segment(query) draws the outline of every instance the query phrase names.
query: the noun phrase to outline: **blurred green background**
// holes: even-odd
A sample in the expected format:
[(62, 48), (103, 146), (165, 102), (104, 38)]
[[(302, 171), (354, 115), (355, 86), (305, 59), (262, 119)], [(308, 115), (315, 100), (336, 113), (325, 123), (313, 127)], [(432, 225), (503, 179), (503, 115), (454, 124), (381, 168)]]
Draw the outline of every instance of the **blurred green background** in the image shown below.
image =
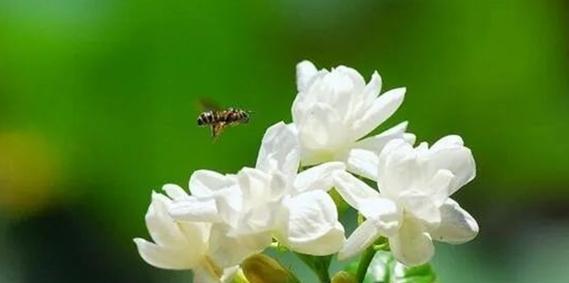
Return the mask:
[[(562, 0), (455, 0), (256, 1), (0, 0), (0, 282), (188, 282), (189, 273), (165, 271), (150, 267), (139, 258), (131, 238), (147, 235), (143, 219), (152, 192), (168, 181), (185, 186), (192, 171), (205, 168), (229, 173), (253, 165), (263, 132), (270, 125), (281, 120), (290, 121), (290, 106), (296, 94), (295, 63), (310, 58), (317, 66), (329, 68), (341, 64), (355, 67), (368, 79), (376, 68), (384, 79), (384, 90), (405, 85), (408, 89), (404, 106), (382, 128), (407, 120), (419, 140), (433, 141), (449, 133), (459, 133), (474, 151), (479, 177), (455, 196), (477, 219), (482, 229), (477, 240), (462, 246), (439, 245), (433, 262), (442, 282), (569, 282), (569, 182), (569, 2)], [(251, 124), (228, 129), (216, 143), (212, 143), (207, 129), (195, 126), (199, 97), (211, 98), (223, 105), (241, 107), (255, 111)], [(285, 261), (307, 277), (307, 282), (314, 280), (301, 264), (287, 257)]]

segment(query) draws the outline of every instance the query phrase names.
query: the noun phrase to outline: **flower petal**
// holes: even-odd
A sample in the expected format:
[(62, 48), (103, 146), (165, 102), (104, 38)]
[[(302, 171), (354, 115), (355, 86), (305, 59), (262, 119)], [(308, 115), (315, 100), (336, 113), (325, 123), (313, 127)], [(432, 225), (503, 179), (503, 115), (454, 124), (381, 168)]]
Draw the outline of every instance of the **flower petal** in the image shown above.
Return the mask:
[(376, 224), (371, 220), (366, 220), (356, 228), (348, 238), (342, 248), (338, 254), (338, 260), (344, 260), (350, 258), (357, 255), (370, 246), (379, 238), (380, 232)]
[(475, 219), (467, 212), (463, 209), (452, 199), (448, 199), (440, 209), (441, 211), (441, 223), (438, 228), (434, 232), (430, 233), (434, 240), (442, 241), (453, 244), (459, 244), (467, 242), (471, 240), (477, 236), (479, 229), (479, 227)]
[(349, 171), (357, 175), (367, 178), (371, 180), (377, 180), (377, 176), (379, 159), (376, 153), (369, 150), (356, 148), (349, 151), (346, 163), (347, 163), (348, 172)]
[(402, 216), (402, 211), (394, 202), (388, 199), (379, 197), (375, 198), (371, 198), (360, 202), (359, 212), (368, 220), (374, 223), (382, 235), (390, 237), (396, 234), (401, 224)]
[(434, 247), (431, 238), (424, 228), (419, 222), (412, 218), (406, 218), (403, 223), (397, 235), (389, 238), (390, 247), (396, 259), (407, 266), (417, 266), (428, 262), (434, 256)]
[[(336, 130), (341, 121), (340, 120), (337, 112), (327, 104), (317, 103), (309, 109), (306, 114), (306, 119), (302, 123), (296, 124), (298, 130), (302, 145), (311, 150), (325, 150), (341, 144), (345, 142), (347, 133), (344, 133)], [(331, 151), (329, 154), (332, 155)]]
[(415, 138), (413, 134), (405, 134), (406, 129), (408, 125), (408, 122), (403, 122), (399, 124), (381, 133), (381, 134), (369, 137), (357, 142), (355, 145), (356, 148), (366, 149), (374, 152), (378, 154), (382, 151), (383, 147), (390, 141), (397, 138), (403, 139), (408, 143), (412, 145), (415, 141)]
[(193, 254), (191, 249), (167, 248), (159, 246), (140, 238), (135, 238), (134, 241), (141, 257), (149, 264), (158, 268), (177, 270), (184, 270), (193, 268), (199, 258), (194, 254)]
[(282, 212), (280, 208), (281, 208), (280, 203), (274, 202), (266, 202), (250, 209), (240, 218), (238, 225), (234, 225), (233, 229), (231, 232), (236, 235), (241, 235), (252, 234), (262, 232), (271, 231), (277, 223)]
[(165, 184), (162, 188), (162, 190), (166, 193), (168, 197), (175, 201), (185, 199), (189, 197), (188, 193), (186, 193), (184, 189), (179, 186), (175, 184)]
[(429, 183), (428, 188), (426, 193), (428, 194), (436, 207), (440, 207), (449, 197), (449, 188), (455, 177), (451, 171), (444, 169), (442, 169), (437, 172), (433, 178)]
[(400, 194), (398, 202), (403, 205), (406, 211), (411, 213), (415, 218), (420, 219), (426, 223), (429, 227), (437, 227), (441, 221), (441, 217), (439, 207), (435, 205), (430, 195), (424, 192), (415, 190), (409, 190)]
[(417, 181), (419, 169), (419, 165), (417, 161), (417, 154), (411, 145), (410, 145), (402, 139), (394, 139), (387, 144), (379, 155), (378, 176), (378, 185), (381, 193), (393, 198), (407, 190), (412, 189), (413, 183)]
[(299, 92), (304, 91), (313, 77), (317, 72), (317, 70), (313, 63), (309, 61), (305, 60), (297, 64), (296, 69), (297, 88)]
[(430, 150), (430, 163), (432, 170), (447, 169), (451, 171), (455, 176), (450, 189), (450, 195), (451, 195), (467, 183), (474, 179), (476, 172), (476, 168), (474, 158), (470, 149), (463, 146), (463, 140), (458, 136), (452, 135), (450, 136), (444, 137), (435, 143)]
[[(219, 272), (219, 270), (214, 270), (213, 267), (208, 266), (205, 264), (203, 264), (193, 269), (193, 283), (220, 283), (220, 279), (217, 274), (214, 273)], [(217, 267), (214, 268), (217, 269)]]
[(366, 200), (379, 198), (379, 193), (370, 187), (362, 181), (358, 179), (349, 173), (340, 171), (334, 174), (333, 176), (337, 191), (348, 204), (358, 210), (361, 208), (360, 204)]
[(238, 172), (238, 178), (239, 186), (243, 194), (243, 199), (246, 206), (250, 204), (253, 205), (259, 203), (263, 203), (271, 200), (272, 198), (273, 192), (271, 192), (272, 185), (271, 187), (272, 176), (260, 170), (253, 168), (244, 168)]
[(184, 200), (175, 202), (169, 205), (169, 210), (168, 208), (169, 215), (175, 219), (183, 221), (211, 222), (218, 222), (221, 220), (219, 214), (218, 207), (214, 198), (204, 198), (190, 197)]
[(177, 223), (180, 229), (186, 238), (187, 242), (197, 254), (198, 253), (203, 254), (207, 248), (208, 244), (211, 227), (212, 223), (198, 222), (189, 222), (181, 221)]
[(209, 255), (215, 264), (223, 268), (237, 265), (247, 257), (260, 252), (271, 244), (272, 239), (270, 233), (267, 232), (242, 236), (233, 236), (229, 235), (230, 227), (223, 224), (217, 224), (212, 227), (210, 238)]
[(296, 175), (300, 162), (300, 146), (297, 134), (295, 128), (287, 125), (282, 122), (280, 122), (267, 129), (264, 135), (259, 153), (257, 159), (256, 168), (268, 173), (274, 171), (278, 171), (291, 178)]
[(337, 211), (333, 201), (329, 195), (323, 191), (315, 190), (317, 191), (310, 191), (300, 194), (285, 201), (284, 205), (288, 210), (288, 220), (282, 228), (276, 233), (277, 238), (282, 241), (291, 249), (297, 252), (313, 255), (327, 255), (337, 252), (342, 246), (345, 239), (343, 226), (338, 222), (337, 215)]
[(398, 88), (386, 92), (375, 99), (371, 107), (365, 112), (361, 118), (355, 121), (353, 126), (354, 130), (354, 136), (358, 139), (366, 135), (386, 120), (396, 111), (403, 101), (406, 88)]
[(333, 182), (332, 173), (345, 170), (345, 165), (340, 162), (328, 162), (308, 169), (303, 171), (298, 174), (294, 182), (294, 187), (296, 188), (297, 192), (301, 192), (313, 190), (322, 190), (327, 191), (333, 187)]
[(180, 230), (177, 224), (168, 213), (168, 206), (173, 202), (165, 196), (161, 194), (153, 192), (152, 197), (152, 201), (145, 217), (146, 226), (152, 238), (159, 246), (172, 247), (182, 246), (186, 244), (186, 238)]
[(367, 106), (368, 105), (372, 104), (375, 99), (377, 98), (381, 91), (382, 83), (382, 79), (378, 72), (374, 71), (368, 84), (365, 86), (364, 91), (365, 102)]
[(206, 197), (213, 195), (215, 192), (231, 186), (235, 185), (235, 182), (233, 178), (223, 175), (213, 171), (207, 170), (197, 170), (191, 175), (189, 183), (189, 188), (193, 196), (197, 196)]

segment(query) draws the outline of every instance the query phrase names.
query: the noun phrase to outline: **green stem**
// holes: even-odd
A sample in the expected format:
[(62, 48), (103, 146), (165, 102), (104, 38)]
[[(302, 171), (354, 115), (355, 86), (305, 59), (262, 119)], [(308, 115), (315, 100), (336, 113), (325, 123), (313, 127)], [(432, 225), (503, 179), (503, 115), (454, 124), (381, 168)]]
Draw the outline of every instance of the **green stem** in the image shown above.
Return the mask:
[(356, 280), (360, 283), (364, 281), (367, 271), (376, 251), (373, 247), (374, 246), (370, 246), (370, 247), (366, 249), (364, 253), (362, 255), (359, 262), (356, 276)]

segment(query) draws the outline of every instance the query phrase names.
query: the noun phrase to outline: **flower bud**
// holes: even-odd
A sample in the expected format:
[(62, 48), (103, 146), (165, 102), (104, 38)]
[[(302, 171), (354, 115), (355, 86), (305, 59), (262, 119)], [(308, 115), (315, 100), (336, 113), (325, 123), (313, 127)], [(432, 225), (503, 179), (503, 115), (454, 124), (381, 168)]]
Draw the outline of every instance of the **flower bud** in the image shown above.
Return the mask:
[(283, 267), (275, 260), (268, 256), (261, 254), (257, 254), (246, 259), (241, 265), (241, 267), (245, 276), (250, 283), (280, 283), (299, 282), (290, 271)]
[(332, 277), (332, 283), (355, 283), (357, 282), (355, 276), (345, 271), (341, 271), (337, 273)]

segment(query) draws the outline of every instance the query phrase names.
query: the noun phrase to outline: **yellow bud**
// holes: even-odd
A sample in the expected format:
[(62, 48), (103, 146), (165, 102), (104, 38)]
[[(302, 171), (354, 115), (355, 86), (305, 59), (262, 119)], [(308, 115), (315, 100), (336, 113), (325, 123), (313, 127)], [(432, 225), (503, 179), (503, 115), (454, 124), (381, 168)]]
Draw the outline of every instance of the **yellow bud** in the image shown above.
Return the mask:
[(356, 283), (356, 277), (351, 274), (345, 271), (340, 271), (334, 275), (332, 279), (332, 283)]
[(241, 265), (241, 267), (245, 276), (250, 283), (278, 283), (299, 282), (290, 271), (283, 267), (275, 260), (268, 256), (261, 254), (257, 254), (246, 259)]

